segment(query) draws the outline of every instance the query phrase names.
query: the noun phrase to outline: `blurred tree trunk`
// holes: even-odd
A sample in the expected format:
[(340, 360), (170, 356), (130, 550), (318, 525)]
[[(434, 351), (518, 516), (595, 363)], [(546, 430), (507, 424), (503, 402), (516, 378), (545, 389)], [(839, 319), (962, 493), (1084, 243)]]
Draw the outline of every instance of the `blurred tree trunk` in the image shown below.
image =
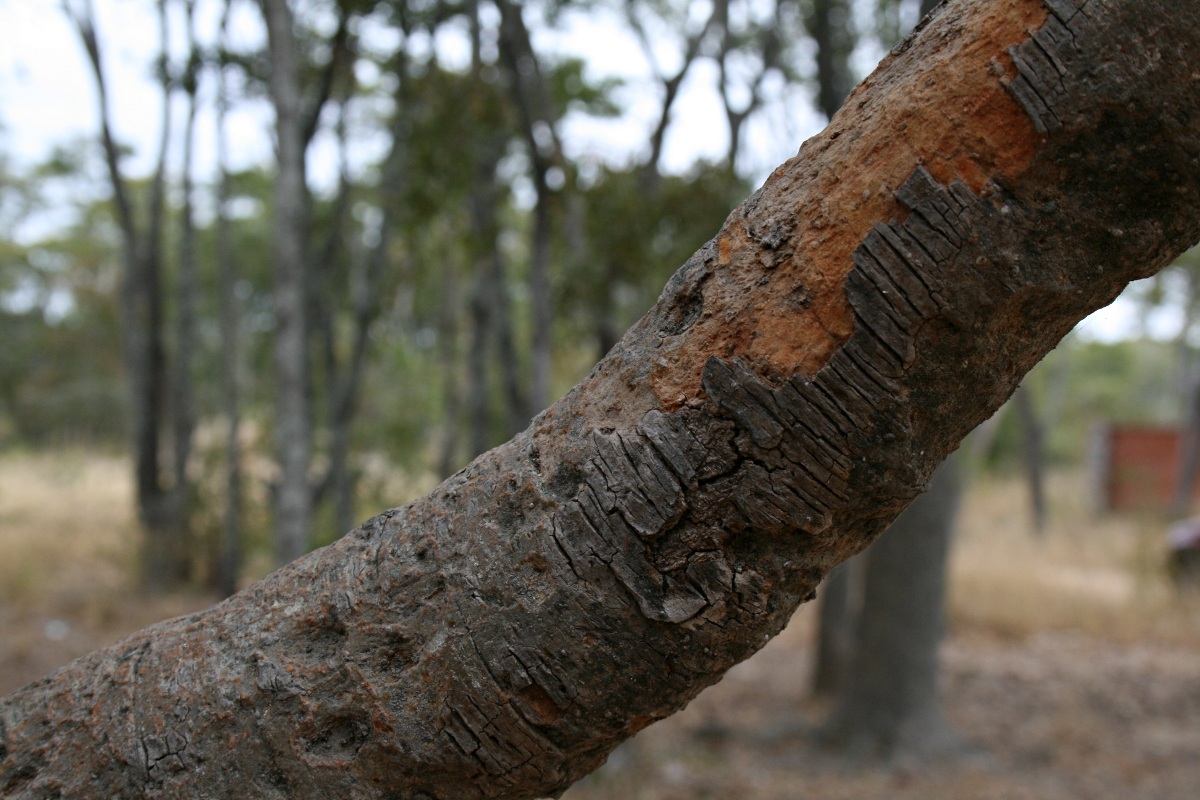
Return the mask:
[(1181, 441), (1179, 463), (1171, 510), (1172, 515), (1177, 518), (1190, 517), (1197, 480), (1200, 473), (1200, 378), (1193, 382), (1187, 394), (1187, 413), (1184, 426), (1181, 431)]
[[(658, 302), (594, 371), (527, 430), (413, 503), (389, 512), (206, 612), (158, 624), (26, 687), (0, 703), (0, 785), (16, 800), (60, 796), (209, 798), (346, 797), (532, 798), (558, 795), (637, 731), (679, 709), (780, 631), (831, 568), (871, 543), (913, 499), (941, 461), (1014, 391), (1022, 376), (1087, 313), (1110, 302), (1128, 282), (1161, 268), (1200, 237), (1200, 102), (1192, 77), (1200, 70), (1200, 8), (1161, 0), (1112, 0), (1086, 14), (1065, 0), (1055, 0), (1052, 13), (1031, 0), (959, 0), (890, 56), (827, 129), (778, 170), (670, 280)], [(970, 154), (946, 145), (965, 135)], [(1011, 58), (1011, 72), (987, 68)]]
[[(324, 482), (333, 490), (337, 531), (345, 532), (353, 528), (353, 480), (349, 467), (351, 428), (358, 407), (372, 330), (383, 308), (383, 277), (390, 271), (396, 271), (391, 259), (391, 249), (400, 219), (409, 166), (409, 134), (407, 117), (415, 111), (407, 95), (403, 52), (396, 54), (398, 80), (394, 98), (396, 110), (391, 124), (391, 146), (382, 166), (379, 188), (380, 200), (378, 230), (368, 252), (351, 257), (352, 272), (349, 282), (351, 332), (349, 353), (342, 364), (337, 360), (331, 312), (326, 320), (327, 368), (330, 444), (330, 467)], [(344, 124), (344, 102), (339, 121), (339, 146), (343, 156), (340, 198), (348, 196), (350, 182)], [(331, 236), (343, 239), (350, 203), (341, 202)]]
[(102, 145), (120, 234), (123, 268), (119, 292), (119, 306), (124, 346), (124, 361), (131, 387), (130, 420), (137, 512), (145, 535), (141, 560), (142, 585), (155, 590), (167, 589), (186, 581), (188, 574), (186, 544), (183, 540), (181, 515), (170, 487), (164, 484), (160, 448), (167, 393), (170, 380), (163, 337), (162, 232), (164, 221), (166, 155), (170, 129), (170, 89), (166, 60), (166, 0), (157, 2), (161, 42), (159, 59), (163, 106), (157, 161), (151, 180), (144, 225), (138, 222), (127, 180), (122, 170), (120, 148), (115, 139), (101, 49), (90, 0), (64, 5), (87, 54), (97, 92)]
[[(337, 116), (334, 128), (339, 164), (338, 188), (326, 226), (324, 243), (312, 270), (313, 286), (310, 295), (311, 325), (321, 348), (323, 368), (320, 379), (328, 442), (326, 471), (313, 488), (312, 506), (315, 512), (327, 498), (332, 497), (335, 530), (344, 533), (353, 527), (353, 483), (349, 466), (350, 433), (367, 334), (373, 317), (369, 308), (374, 299), (369, 297), (363, 307), (362, 288), (350, 275), (358, 264), (364, 273), (369, 271), (373, 254), (364, 258), (361, 248), (350, 242), (348, 233), (352, 185), (350, 174), (346, 123), (348, 96), (342, 96), (337, 103)], [(339, 355), (340, 302), (345, 294), (350, 295), (352, 332), (351, 357), (344, 365)], [(379, 238), (386, 239), (386, 232), (381, 228)]]
[(442, 389), (444, 426), (439, 444), (437, 472), (439, 478), (445, 478), (458, 469), (461, 434), (460, 416), (462, 409), (462, 395), (458, 370), (454, 367), (459, 363), (459, 324), (460, 288), (459, 264), (453, 259), (447, 259), (443, 266), (442, 292), (438, 314), (438, 356), (442, 369)]
[(849, 671), (855, 646), (854, 623), (861, 606), (861, 593), (857, 590), (861, 583), (861, 556), (855, 556), (838, 565), (822, 583), (818, 595), (818, 621), (811, 684), (811, 693), (820, 697), (835, 697), (843, 690)]
[(475, 277), (469, 300), (469, 317), (471, 337), (466, 361), (469, 429), (468, 438), (468, 460), (488, 450), (492, 439), (492, 426), (488, 361), (490, 321), (490, 310), (487, 300), (488, 284), (481, 261), (477, 259), (475, 265)]
[(1034, 404), (1030, 389), (1022, 383), (1013, 395), (1012, 401), (1017, 412), (1022, 434), (1023, 454), (1030, 501), (1030, 516), (1034, 533), (1038, 536), (1044, 535), (1046, 523), (1045, 461), (1044, 448), (1044, 429)]
[(1183, 427), (1181, 431), (1181, 444), (1176, 478), (1170, 511), (1175, 518), (1190, 517), (1197, 482), (1200, 477), (1200, 378), (1195, 365), (1195, 351), (1191, 339), (1200, 300), (1200, 268), (1193, 264), (1186, 264), (1185, 273), (1187, 286), (1183, 306), (1183, 318), (1175, 344), (1178, 357), (1179, 386), (1183, 399)]
[(308, 484), (312, 448), (312, 420), (308, 334), (308, 239), (310, 235), (311, 213), (306, 167), (305, 123), (292, 11), (287, 0), (262, 0), (271, 66), (269, 91), (275, 114), (276, 177), (272, 242), (274, 316), (275, 417), (274, 431), (279, 469), (274, 495), (275, 518), (274, 527), (276, 562), (283, 565), (308, 552), (313, 502)]
[(237, 293), (237, 265), (229, 212), (231, 199), (226, 122), (229, 106), (229, 90), (223, 54), (229, 43), (229, 21), (233, 0), (226, 0), (221, 17), (220, 30), (222, 52), (217, 64), (216, 129), (216, 159), (219, 172), (215, 222), (219, 293), (219, 318), (221, 363), (220, 376), (222, 414), (226, 424), (225, 461), (225, 479), (226, 501), (221, 540), (218, 544), (213, 572), (215, 586), (222, 595), (229, 596), (236, 591), (241, 562), (242, 535), (241, 516), (243, 503), (242, 490), (240, 429), (240, 373), (241, 367), (240, 324), (242, 309)]
[(824, 741), (853, 755), (891, 759), (938, 756), (961, 746), (960, 742), (942, 716), (938, 689), (939, 649), (944, 632), (946, 563), (961, 495), (962, 477), (954, 456), (936, 470), (927, 491), (914, 501), (863, 555), (863, 611), (857, 617), (853, 647), (836, 708), (820, 735)]
[(553, 317), (550, 270), (550, 248), (553, 231), (553, 206), (562, 201), (562, 194), (550, 186), (551, 171), (556, 169), (565, 186), (566, 180), (566, 161), (558, 131), (558, 116), (550, 88), (547, 84), (523, 18), (521, 6), (509, 0), (498, 0), (497, 5), (501, 15), (500, 32), (500, 49), (526, 144), (536, 196), (531, 246), (530, 287), (533, 316), (531, 343), (531, 375), (528, 399), (527, 420), (548, 406), (551, 390), (552, 338)]
[[(472, 329), (471, 351), (467, 362), (471, 427), (468, 441), (471, 458), (495, 444), (493, 425), (489, 365), (494, 368), (498, 381), (503, 429), (508, 437), (515, 434), (528, 422), (528, 403), (522, 390), (519, 361), (514, 336), (504, 257), (500, 249), (498, 216), (502, 196), (498, 167), (508, 144), (504, 130), (485, 130), (476, 137), (474, 186), (468, 203), (475, 254), (475, 278), (470, 300)], [(468, 7), (472, 41), (472, 70), (481, 107), (488, 104), (489, 81), (484, 74), (482, 31), (478, 2), (470, 2)]]
[(201, 63), (195, 35), (194, 4), (192, 0), (184, 0), (187, 57), (180, 80), (186, 101), (186, 111), (181, 170), (181, 196), (177, 293), (176, 343), (174, 357), (174, 372), (171, 391), (174, 473), (172, 504), (177, 521), (177, 534), (189, 556), (193, 548), (189, 526), (192, 488), (188, 472), (196, 425), (195, 392), (193, 377), (196, 345), (196, 322), (199, 291), (192, 175), (197, 107), (197, 94)]
[(349, 21), (346, 8), (339, 6), (338, 27), (329, 44), (328, 64), (319, 73), (315, 87), (305, 87), (294, 16), (289, 0), (261, 0), (270, 64), (268, 91), (275, 113), (276, 174), (272, 244), (274, 314), (275, 438), (279, 475), (274, 487), (274, 535), (277, 564), (288, 563), (309, 550), (313, 508), (313, 490), (309, 480), (313, 448), (312, 370), (309, 337), (313, 329), (310, 308), (314, 271), (318, 268), (311, 254), (311, 195), (307, 179), (306, 155), (347, 50)]
[(827, 119), (831, 119), (856, 84), (850, 60), (857, 41), (857, 33), (854, 27), (850, 0), (813, 0), (807, 26), (816, 48), (817, 106), (825, 114)]
[(610, 258), (600, 255), (603, 260), (600, 266), (604, 276), (601, 293), (593, 301), (592, 306), (596, 343), (596, 358), (599, 360), (604, 358), (616, 344), (620, 337), (620, 331), (618, 325), (615, 292), (618, 272), (615, 264)]
[(494, 395), (489, 377), (495, 371), (500, 377), (501, 401), (506, 430), (511, 428), (524, 411), (524, 405), (520, 400), (515, 347), (513, 343), (502, 257), (498, 245), (498, 223), (496, 217), (499, 200), (497, 168), (506, 143), (502, 135), (485, 136), (476, 155), (475, 185), (469, 202), (472, 232), (475, 250), (474, 281), (470, 299), (471, 345), (467, 363), (471, 427), (469, 439), (470, 458), (489, 449), (495, 441), (492, 413)]

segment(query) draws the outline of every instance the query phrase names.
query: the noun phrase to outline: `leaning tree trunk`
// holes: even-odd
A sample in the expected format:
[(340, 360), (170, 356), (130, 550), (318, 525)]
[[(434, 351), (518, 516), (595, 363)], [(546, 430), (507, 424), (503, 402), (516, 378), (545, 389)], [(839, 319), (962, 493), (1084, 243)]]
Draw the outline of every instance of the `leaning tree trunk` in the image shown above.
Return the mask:
[(1021, 376), (1081, 318), (1200, 238), (1200, 94), (1200, 7), (1163, 0), (1055, 1), (964, 0), (946, 4), (923, 31), (897, 48), (823, 133), (773, 175), (670, 281), (659, 301), (587, 379), (513, 440), (483, 456), (423, 499), (380, 515), (334, 544), (299, 560), (208, 611), (153, 626), (17, 692), (0, 705), (0, 785), (8, 797), (529, 798), (558, 794), (632, 733), (678, 709), (776, 633), (834, 565), (865, 546), (919, 493), (937, 464), (1013, 391)]

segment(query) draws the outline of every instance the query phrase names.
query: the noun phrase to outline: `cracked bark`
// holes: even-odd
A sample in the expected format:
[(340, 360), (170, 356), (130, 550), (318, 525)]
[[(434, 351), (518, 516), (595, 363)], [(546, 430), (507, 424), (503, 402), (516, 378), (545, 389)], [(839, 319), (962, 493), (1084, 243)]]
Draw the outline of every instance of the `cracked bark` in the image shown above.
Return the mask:
[(829, 129), (779, 170), (672, 279), (657, 304), (583, 383), (511, 441), (478, 459), (421, 500), (380, 515), (329, 547), (307, 556), (206, 612), (155, 625), (15, 693), (0, 706), (0, 790), (8, 797), (523, 798), (558, 794), (638, 729), (677, 710), (779, 630), (833, 566), (864, 547), (917, 495), (938, 463), (1012, 392), (1020, 378), (1083, 314), (1110, 301), (1127, 281), (1159, 269), (1200, 236), (1195, 208), (1200, 187), (1200, 8), (1157, 0), (1080, 1), (966, 0), (947, 4), (852, 95)]

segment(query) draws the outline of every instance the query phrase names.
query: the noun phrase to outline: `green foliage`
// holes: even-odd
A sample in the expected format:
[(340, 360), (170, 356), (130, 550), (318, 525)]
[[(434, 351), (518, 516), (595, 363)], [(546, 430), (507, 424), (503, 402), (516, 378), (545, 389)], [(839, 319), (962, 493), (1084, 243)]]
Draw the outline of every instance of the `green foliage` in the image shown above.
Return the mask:
[[(39, 444), (83, 441), (110, 444), (122, 441), (127, 422), (125, 389), (120, 362), (120, 343), (114, 296), (116, 276), (113, 266), (112, 221), (106, 205), (85, 199), (96, 194), (89, 188), (83, 152), (57, 147), (45, 161), (20, 174), (5, 170), (0, 178), (0, 335), (0, 442)], [(24, 242), (19, 231), (47, 206), (52, 193), (78, 197), (75, 207), (63, 216), (70, 221), (39, 240)]]
[[(1044, 428), (1046, 456), (1050, 463), (1079, 464), (1085, 456), (1091, 432), (1095, 425), (1110, 422), (1161, 425), (1180, 424), (1180, 403), (1175, 388), (1178, 380), (1176, 354), (1171, 344), (1149, 339), (1133, 339), (1111, 343), (1080, 340), (1079, 336), (1070, 336), (1025, 378), (1023, 385), (1031, 393), (1034, 407)], [(999, 426), (987, 457), (987, 464), (1005, 469), (1018, 468), (1022, 457), (1022, 435), (1016, 413), (1007, 406), (998, 411)]]
[(649, 308), (669, 276), (717, 231), (731, 209), (747, 193), (747, 185), (722, 165), (700, 163), (688, 175), (648, 178), (640, 169), (607, 169), (582, 193), (587, 207), (587, 238), (591, 259), (570, 276), (563, 286), (563, 305), (576, 310), (572, 317), (583, 322), (601, 314), (612, 314), (618, 330), (623, 330)]

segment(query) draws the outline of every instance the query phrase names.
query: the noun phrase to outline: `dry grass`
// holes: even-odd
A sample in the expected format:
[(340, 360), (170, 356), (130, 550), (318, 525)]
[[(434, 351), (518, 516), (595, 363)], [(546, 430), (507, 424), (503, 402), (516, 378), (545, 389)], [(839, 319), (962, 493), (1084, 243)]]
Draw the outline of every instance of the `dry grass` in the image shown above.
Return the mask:
[(6, 605), (32, 605), (68, 594), (114, 588), (124, 583), (135, 561), (136, 541), (128, 468), (124, 459), (74, 452), (9, 454), (0, 460), (0, 552), (5, 553), (0, 565), (0, 596)]
[[(961, 762), (904, 769), (847, 764), (814, 747), (806, 733), (828, 710), (810, 699), (806, 690), (815, 609), (803, 607), (785, 632), (680, 714), (649, 729), (617, 752), (606, 767), (570, 791), (569, 800), (679, 800), (695, 798), (763, 800), (897, 798), (904, 800), (995, 798), (1123, 800), (1128, 797), (1191, 800), (1200, 796), (1200, 599), (1173, 592), (1161, 570), (1163, 522), (1144, 518), (1096, 518), (1087, 511), (1082, 479), (1062, 473), (1051, 480), (1051, 524), (1042, 539), (1029, 531), (1024, 490), (1017, 478), (977, 478), (964, 505), (952, 563), (950, 630), (944, 657), (945, 712), (976, 750)], [(205, 605), (209, 598), (183, 595), (149, 603), (133, 590), (137, 543), (126, 461), (92, 454), (61, 453), (0, 456), (0, 694), (151, 621)]]
[(1047, 529), (1041, 537), (1034, 535), (1029, 519), (1026, 489), (1019, 479), (986, 477), (975, 480), (964, 506), (951, 566), (950, 618), (957, 623), (1018, 637), (1050, 630), (1076, 630), (1124, 642), (1143, 641), (1146, 637), (1200, 647), (1200, 607), (1196, 597), (1176, 592), (1165, 576), (1165, 521), (1153, 518), (1097, 515), (1088, 510), (1083, 477), (1077, 473), (1059, 473), (1050, 477), (1048, 494), (1051, 499)]
[(134, 517), (129, 465), (126, 459), (75, 450), (37, 453), (9, 453), (0, 458), (0, 612), (0, 694), (4, 694), (74, 658), (152, 622), (209, 604), (210, 598), (192, 595), (159, 598), (149, 604), (134, 591), (139, 537)]

